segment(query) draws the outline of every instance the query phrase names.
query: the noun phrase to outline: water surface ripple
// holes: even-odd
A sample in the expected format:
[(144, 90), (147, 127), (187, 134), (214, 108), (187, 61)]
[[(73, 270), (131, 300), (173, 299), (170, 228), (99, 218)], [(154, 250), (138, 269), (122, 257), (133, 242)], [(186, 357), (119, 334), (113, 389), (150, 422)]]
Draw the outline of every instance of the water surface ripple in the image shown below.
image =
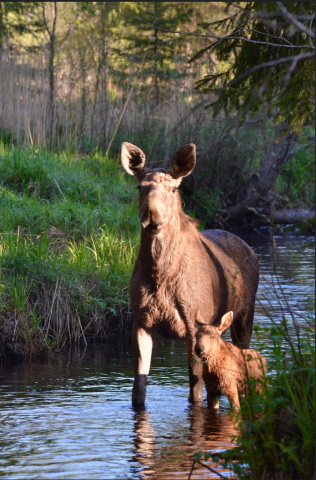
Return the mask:
[[(133, 364), (130, 344), (114, 347), (110, 345), (89, 345), (85, 351), (74, 349), (61, 357), (11, 365), (3, 364), (1, 368), (1, 402), (0, 477), (14, 479), (45, 479), (50, 478), (81, 479), (164, 478), (187, 479), (190, 470), (193, 453), (199, 450), (217, 452), (234, 447), (232, 437), (238, 433), (229, 416), (229, 405), (225, 397), (220, 398), (220, 411), (210, 412), (205, 404), (190, 406), (187, 401), (188, 391), (187, 361), (185, 349), (182, 343), (158, 339), (155, 343), (146, 404), (143, 409), (132, 409), (131, 402)], [(256, 309), (256, 325), (268, 327), (272, 325), (269, 315), (278, 323), (284, 314), (290, 319), (293, 313), (299, 320), (303, 335), (312, 303), (314, 288), (314, 249), (307, 237), (275, 238), (277, 275), (272, 274), (271, 261), (272, 249), (270, 239), (253, 235), (246, 239), (260, 257), (261, 278)], [(269, 361), (269, 371), (273, 373), (273, 360), (270, 356), (270, 340), (267, 331), (259, 336), (253, 335), (252, 345), (256, 348), (260, 345)], [(203, 469), (195, 470), (192, 478), (219, 478), (215, 474)], [(231, 473), (210, 463), (224, 476), (229, 477)], [(293, 339), (296, 332), (292, 329)]]

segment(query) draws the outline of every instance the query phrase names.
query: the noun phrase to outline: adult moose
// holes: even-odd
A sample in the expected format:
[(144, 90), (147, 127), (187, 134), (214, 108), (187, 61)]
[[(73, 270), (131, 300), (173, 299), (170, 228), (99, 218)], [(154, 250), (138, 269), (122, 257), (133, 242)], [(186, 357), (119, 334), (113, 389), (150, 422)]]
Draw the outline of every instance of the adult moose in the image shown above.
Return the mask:
[(146, 158), (141, 149), (124, 141), (121, 151), (121, 162), (127, 173), (137, 177), (139, 192), (139, 215), (141, 227), (141, 242), (130, 285), (130, 295), (133, 320), (133, 349), (135, 365), (135, 376), (132, 397), (133, 406), (143, 405), (145, 401), (147, 379), (150, 367), (152, 348), (152, 335), (154, 330), (164, 336), (184, 340), (187, 346), (190, 390), (189, 402), (202, 401), (202, 364), (193, 362), (196, 329), (194, 321), (199, 310), (206, 322), (211, 325), (228, 311), (233, 311), (234, 319), (231, 329), (233, 343), (247, 349), (251, 339), (255, 297), (258, 284), (258, 264), (257, 257), (248, 245), (237, 237), (227, 232), (218, 230), (199, 232), (196, 227), (196, 221), (185, 214), (182, 209), (178, 188), (183, 178), (191, 173), (196, 163), (195, 144), (183, 145), (172, 157), (170, 170), (146, 168)]

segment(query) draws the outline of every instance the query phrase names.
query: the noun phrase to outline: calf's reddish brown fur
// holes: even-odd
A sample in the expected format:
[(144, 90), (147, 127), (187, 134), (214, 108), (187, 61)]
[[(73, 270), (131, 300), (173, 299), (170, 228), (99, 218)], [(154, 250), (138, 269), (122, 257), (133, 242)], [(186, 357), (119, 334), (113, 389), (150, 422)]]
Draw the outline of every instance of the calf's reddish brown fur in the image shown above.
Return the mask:
[(255, 298), (258, 282), (258, 266), (257, 257), (248, 245), (236, 236), (220, 230), (208, 231), (202, 233), (197, 230), (195, 221), (183, 212), (178, 191), (182, 178), (190, 174), (196, 163), (195, 145), (191, 144), (182, 147), (172, 156), (170, 169), (146, 169), (146, 156), (138, 147), (126, 142), (122, 144), (121, 158), (122, 164), (126, 172), (137, 177), (139, 193), (139, 216), (141, 227), (141, 242), (130, 285), (130, 296), (133, 319), (133, 347), (135, 367), (135, 377), (132, 398), (133, 405), (143, 405), (145, 401), (147, 379), (150, 367), (152, 348), (152, 335), (154, 330), (167, 337), (181, 339), (186, 342), (188, 355), (190, 391), (189, 401), (202, 401), (202, 366), (192, 362), (195, 340), (195, 319), (198, 310), (209, 312), (210, 325), (229, 310), (233, 310), (235, 319), (231, 328), (233, 342), (247, 348), (251, 338)]
[[(195, 352), (204, 362), (202, 376), (206, 386), (208, 406), (212, 408), (218, 408), (219, 404), (219, 396), (222, 394), (228, 397), (232, 407), (240, 408), (239, 395), (247, 393), (247, 379), (252, 378), (259, 380), (262, 376), (266, 374), (266, 362), (260, 353), (253, 349), (241, 349), (221, 339), (221, 335), (231, 324), (233, 320), (233, 311), (224, 314), (218, 327), (211, 326), (200, 323), (200, 313), (197, 314), (197, 323), (199, 327), (196, 336)], [(260, 393), (261, 389), (258, 382), (255, 389)]]

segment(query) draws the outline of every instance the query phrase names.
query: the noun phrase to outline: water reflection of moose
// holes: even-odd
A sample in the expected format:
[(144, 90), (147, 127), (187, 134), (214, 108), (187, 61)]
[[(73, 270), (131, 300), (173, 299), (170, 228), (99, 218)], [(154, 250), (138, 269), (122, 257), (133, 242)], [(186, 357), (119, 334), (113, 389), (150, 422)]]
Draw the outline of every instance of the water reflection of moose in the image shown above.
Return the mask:
[[(135, 453), (134, 458), (141, 467), (137, 466), (137, 475), (146, 478), (164, 479), (173, 476), (177, 478), (187, 478), (192, 465), (192, 454), (199, 450), (203, 452), (210, 451), (216, 452), (223, 450), (234, 448), (235, 444), (231, 439), (237, 435), (238, 431), (228, 413), (222, 410), (210, 410), (202, 404), (196, 403), (187, 408), (183, 413), (181, 424), (175, 424), (172, 431), (173, 438), (169, 437), (164, 447), (162, 446), (158, 431), (155, 431), (155, 423), (150, 414), (144, 407), (136, 410), (134, 416), (134, 437)], [(178, 445), (175, 439), (182, 436), (181, 428), (186, 428), (187, 445)], [(209, 479), (208, 471), (202, 468), (195, 471), (195, 478), (203, 478), (205, 473)], [(220, 468), (221, 473), (225, 473), (224, 469)], [(219, 467), (214, 464), (214, 469)]]
[(196, 162), (195, 145), (191, 144), (182, 147), (172, 156), (170, 169), (146, 169), (146, 156), (138, 147), (126, 142), (122, 144), (121, 158), (122, 164), (126, 172), (137, 177), (139, 192), (139, 215), (141, 226), (141, 242), (130, 285), (131, 306), (133, 317), (133, 347), (135, 366), (135, 375), (132, 398), (133, 405), (143, 405), (145, 401), (147, 379), (150, 367), (152, 348), (152, 335), (154, 330), (166, 337), (182, 339), (186, 342), (188, 356), (190, 389), (189, 402), (202, 401), (202, 364), (193, 362), (196, 329), (195, 320), (198, 310), (203, 312), (206, 323), (213, 324), (229, 310), (234, 311), (234, 321), (231, 327), (232, 342), (246, 349), (249, 345), (252, 329), (255, 297), (258, 284), (258, 264), (257, 257), (248, 245), (236, 236), (220, 230), (206, 231), (202, 234), (197, 229), (196, 221), (184, 213), (178, 191), (182, 178), (190, 174), (194, 168)]

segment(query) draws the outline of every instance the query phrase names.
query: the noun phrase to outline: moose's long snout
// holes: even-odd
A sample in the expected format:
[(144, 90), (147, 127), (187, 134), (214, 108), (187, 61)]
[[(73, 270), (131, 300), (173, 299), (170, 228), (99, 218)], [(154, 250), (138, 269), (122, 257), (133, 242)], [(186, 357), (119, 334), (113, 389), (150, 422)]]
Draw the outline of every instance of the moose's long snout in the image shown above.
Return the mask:
[(149, 192), (145, 198), (143, 198), (140, 204), (139, 214), (140, 222), (143, 228), (150, 227), (154, 229), (159, 229), (162, 225), (165, 219), (165, 206), (161, 195), (154, 190)]

